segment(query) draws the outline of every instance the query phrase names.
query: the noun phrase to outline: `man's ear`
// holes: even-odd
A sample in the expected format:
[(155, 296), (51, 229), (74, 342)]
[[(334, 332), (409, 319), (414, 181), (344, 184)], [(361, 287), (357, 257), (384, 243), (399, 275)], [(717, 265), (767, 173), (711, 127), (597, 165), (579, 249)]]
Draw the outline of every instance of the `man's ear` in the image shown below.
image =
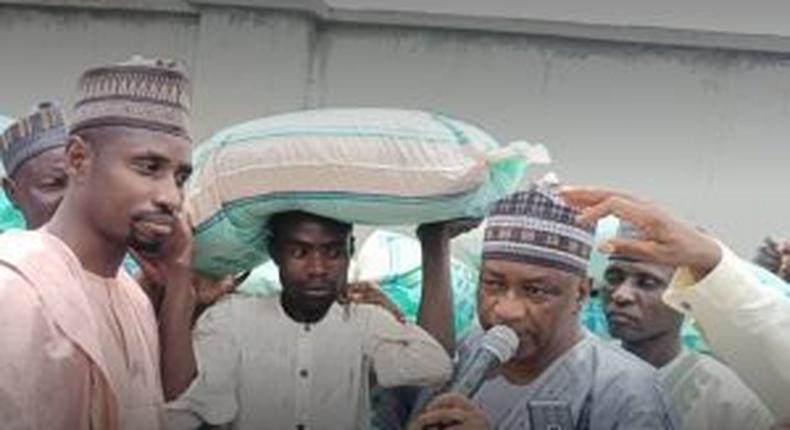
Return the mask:
[(577, 296), (576, 301), (577, 313), (582, 311), (581, 310), (589, 298), (592, 285), (592, 278), (586, 277), (579, 282), (577, 290)]
[(16, 183), (11, 179), (7, 177), (2, 177), (2, 185), (6, 195), (8, 199), (16, 209), (19, 209), (18, 199), (17, 195), (18, 193), (18, 189)]
[(79, 182), (86, 174), (95, 155), (93, 149), (90, 144), (77, 135), (71, 135), (66, 147), (67, 172), (70, 178)]
[(275, 264), (279, 267), (280, 265), (279, 257), (278, 248), (275, 244), (276, 239), (272, 235), (267, 242), (267, 251), (270, 257)]

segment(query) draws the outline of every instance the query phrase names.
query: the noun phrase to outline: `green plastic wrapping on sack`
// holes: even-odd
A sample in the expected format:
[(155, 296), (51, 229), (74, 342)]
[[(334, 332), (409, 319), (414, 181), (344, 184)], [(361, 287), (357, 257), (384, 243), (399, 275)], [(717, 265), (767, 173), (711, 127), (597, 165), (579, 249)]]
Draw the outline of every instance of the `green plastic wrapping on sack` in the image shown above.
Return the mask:
[(21, 212), (14, 207), (7, 197), (4, 191), (0, 190), (0, 232), (12, 229), (24, 229), (26, 225), (24, 218)]
[[(13, 206), (3, 190), (0, 190), (0, 232), (12, 229), (24, 229), (26, 225), (24, 218), (21, 212)], [(7, 117), (0, 115), (0, 134), (15, 121), (13, 118)], [(0, 162), (0, 176), (5, 176), (5, 172)]]
[[(343, 109), (339, 108), (296, 112), (248, 122), (220, 131), (196, 149), (193, 156), (195, 170), (188, 194), (196, 216), (194, 268), (205, 274), (219, 276), (247, 271), (267, 260), (265, 223), (270, 215), (281, 211), (301, 210), (349, 222), (377, 226), (416, 224), (462, 217), (483, 217), (490, 203), (515, 190), (528, 168), (527, 144), (523, 142), (504, 146), (479, 127), (435, 113), (394, 109)], [(474, 174), (474, 185), (455, 192), (414, 195), (380, 191), (374, 187), (368, 189), (362, 180), (349, 189), (319, 189), (338, 178), (328, 174), (314, 189), (287, 190), (288, 176), (283, 178), (282, 170), (299, 179), (300, 166), (281, 165), (260, 167), (254, 163), (266, 163), (255, 157), (268, 151), (299, 153), (302, 145), (317, 145), (323, 138), (341, 153), (346, 140), (358, 145), (360, 141), (394, 150), (403, 156), (396, 161), (388, 159), (381, 162), (401, 163), (404, 172), (413, 164), (434, 162), (434, 171), (449, 168), (433, 160), (438, 150), (453, 151), (468, 160), (470, 174)], [(257, 185), (243, 184), (248, 188), (260, 187), (261, 192), (248, 192), (243, 198), (227, 197), (238, 192), (238, 186), (228, 184), (255, 170)], [(315, 157), (316, 168), (329, 168), (318, 153)], [(354, 162), (356, 157), (371, 157), (347, 151), (342, 155)], [(286, 189), (272, 192), (266, 187), (284, 184)], [(411, 180), (409, 173), (403, 173), (403, 182)], [(337, 181), (346, 184), (350, 174)], [(379, 148), (371, 147), (371, 153), (381, 152)], [(397, 174), (398, 169), (391, 169), (389, 174)], [(429, 174), (442, 175), (429, 170)]]

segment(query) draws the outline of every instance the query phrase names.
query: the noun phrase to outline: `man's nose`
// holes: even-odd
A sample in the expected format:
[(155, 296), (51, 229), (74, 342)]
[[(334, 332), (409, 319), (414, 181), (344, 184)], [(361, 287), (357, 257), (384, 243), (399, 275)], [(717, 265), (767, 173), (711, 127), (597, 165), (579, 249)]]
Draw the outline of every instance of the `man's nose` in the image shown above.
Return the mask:
[(629, 304), (634, 302), (636, 292), (631, 280), (628, 278), (619, 285), (613, 288), (613, 290), (610, 294), (610, 301), (618, 305), (624, 305)]
[(526, 312), (523, 304), (516, 296), (514, 292), (508, 291), (504, 296), (500, 297), (494, 306), (493, 311), (495, 317), (498, 323), (508, 324), (509, 323), (516, 323), (524, 319), (526, 315)]
[(159, 207), (164, 209), (168, 213), (174, 214), (178, 212), (183, 202), (183, 190), (178, 185), (175, 180), (166, 179), (158, 183), (157, 192), (155, 198), (155, 204)]
[(329, 265), (327, 259), (323, 256), (321, 252), (317, 251), (313, 251), (308, 254), (307, 261), (307, 273), (312, 277), (325, 277), (328, 273)]

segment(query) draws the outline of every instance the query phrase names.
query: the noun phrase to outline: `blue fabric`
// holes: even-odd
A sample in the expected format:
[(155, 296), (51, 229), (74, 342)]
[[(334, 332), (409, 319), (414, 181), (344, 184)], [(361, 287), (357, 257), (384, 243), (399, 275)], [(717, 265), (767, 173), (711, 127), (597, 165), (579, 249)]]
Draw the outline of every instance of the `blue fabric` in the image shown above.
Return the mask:
[[(583, 340), (559, 357), (539, 376), (532, 382), (526, 385), (514, 385), (500, 375), (486, 380), (474, 398), (486, 414), (493, 428), (504, 430), (530, 428), (530, 417), (528, 403), (532, 400), (553, 400), (568, 404), (575, 424), (583, 421), (589, 424), (589, 429), (676, 429), (676, 418), (671, 414), (668, 400), (661, 389), (657, 373), (653, 368), (615, 345), (609, 344), (588, 333)], [(483, 332), (472, 333), (459, 349), (459, 360), (472, 353), (481, 340)]]

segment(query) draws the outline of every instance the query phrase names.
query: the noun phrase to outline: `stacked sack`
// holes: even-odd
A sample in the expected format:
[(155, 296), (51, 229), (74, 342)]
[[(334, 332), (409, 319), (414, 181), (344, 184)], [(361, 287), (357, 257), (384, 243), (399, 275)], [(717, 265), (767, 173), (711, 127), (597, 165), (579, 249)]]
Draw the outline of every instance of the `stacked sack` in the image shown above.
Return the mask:
[(483, 217), (490, 203), (515, 190), (531, 159), (548, 157), (544, 152), (523, 142), (502, 146), (490, 135), (474, 125), (438, 114), (420, 111), (370, 108), (356, 109), (349, 108), (303, 111), (256, 120), (221, 131), (197, 148), (194, 155), (195, 171), (187, 194), (195, 230), (195, 268), (205, 274), (218, 276), (251, 270), (267, 259), (265, 221), (275, 212), (301, 210), (349, 222), (371, 225), (412, 225), (461, 217)]
[[(375, 281), (383, 292), (397, 305), (409, 321), (416, 322), (422, 293), (422, 260), (420, 243), (417, 239), (394, 231), (377, 230), (366, 239), (355, 258), (349, 279), (353, 281)], [(454, 245), (451, 261), (451, 286), (453, 293), (454, 325), (456, 336), (460, 338), (476, 319), (476, 296), (479, 273), (478, 265), (469, 265), (456, 256)]]

